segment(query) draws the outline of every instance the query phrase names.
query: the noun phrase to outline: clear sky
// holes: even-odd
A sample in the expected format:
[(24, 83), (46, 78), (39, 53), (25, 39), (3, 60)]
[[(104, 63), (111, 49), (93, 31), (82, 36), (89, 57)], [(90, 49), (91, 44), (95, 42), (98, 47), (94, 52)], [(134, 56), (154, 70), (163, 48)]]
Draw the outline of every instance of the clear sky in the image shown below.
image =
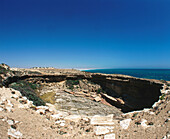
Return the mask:
[(3, 62), (15, 67), (52, 66), (58, 68), (170, 68), (170, 0), (0, 0), (0, 63)]

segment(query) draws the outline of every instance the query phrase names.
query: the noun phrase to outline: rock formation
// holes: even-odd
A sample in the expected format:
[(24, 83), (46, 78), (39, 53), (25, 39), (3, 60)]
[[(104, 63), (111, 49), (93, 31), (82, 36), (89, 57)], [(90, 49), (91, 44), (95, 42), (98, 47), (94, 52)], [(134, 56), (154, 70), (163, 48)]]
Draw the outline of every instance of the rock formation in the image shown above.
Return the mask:
[[(132, 139), (141, 138), (153, 139), (160, 138), (166, 139), (170, 138), (170, 126), (169, 122), (170, 112), (170, 85), (156, 80), (143, 79), (122, 75), (112, 75), (88, 73), (75, 70), (66, 70), (50, 68), (30, 69), (17, 69), (1, 68), (0, 77), (1, 84), (0, 91), (0, 138), (60, 138), (58, 139), (69, 138), (107, 139), (128, 138)], [(35, 103), (29, 99), (32, 99), (38, 101), (37, 97), (39, 97), (46, 101), (45, 106), (33, 105), (40, 103)], [(121, 110), (129, 113), (122, 113)], [(25, 92), (26, 91), (26, 96), (23, 96)]]
[[(19, 76), (11, 76), (2, 82), (7, 86), (11, 83), (15, 82), (19, 80), (30, 80), (35, 83), (38, 82), (47, 82), (45, 83), (59, 82), (69, 80), (80, 80), (85, 79), (92, 82), (100, 85), (106, 94), (102, 93), (101, 94), (110, 104), (115, 105), (120, 108), (125, 112), (133, 110), (139, 110), (144, 108), (148, 108), (152, 106), (154, 102), (158, 100), (160, 95), (161, 95), (160, 90), (162, 87), (162, 83), (155, 80), (143, 79), (133, 77), (129, 76), (121, 75), (97, 74), (99, 73), (89, 73), (77, 71), (77, 74), (75, 71), (77, 70), (70, 70), (63, 72), (55, 72), (55, 69), (51, 69), (49, 73), (52, 72), (52, 74), (48, 74), (41, 71), (42, 70), (38, 70), (35, 72), (29, 72), (32, 74), (22, 74)], [(110, 98), (115, 98), (115, 102), (114, 100)], [(106, 97), (109, 95), (111, 97)], [(48, 70), (47, 68), (46, 71)]]

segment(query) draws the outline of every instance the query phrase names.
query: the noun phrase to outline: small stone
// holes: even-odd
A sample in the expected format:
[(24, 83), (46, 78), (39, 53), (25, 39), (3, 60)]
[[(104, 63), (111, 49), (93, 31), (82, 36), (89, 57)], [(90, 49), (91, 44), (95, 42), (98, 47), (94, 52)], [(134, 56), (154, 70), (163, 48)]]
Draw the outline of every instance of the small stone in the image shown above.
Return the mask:
[(94, 131), (96, 135), (103, 135), (108, 133), (113, 132), (114, 127), (112, 126), (96, 126), (95, 128), (94, 126)]
[(94, 98), (98, 96), (97, 95), (93, 94), (95, 95), (90, 95)]
[(12, 112), (12, 108), (7, 106), (6, 109), (8, 112)]
[(69, 89), (65, 89), (64, 91), (69, 93), (73, 91)]
[(75, 95), (86, 95), (86, 93), (85, 93), (81, 91), (82, 92), (75, 92)]
[(22, 104), (18, 105), (18, 108), (24, 109), (28, 109), (29, 107), (29, 106), (25, 104)]
[(65, 116), (65, 120), (70, 120), (71, 121), (78, 122), (81, 118), (81, 116), (79, 115), (70, 115), (66, 117)]
[(55, 115), (51, 115), (52, 118), (56, 120), (60, 119), (61, 117), (62, 119), (62, 115), (56, 114)]
[(141, 125), (143, 128), (147, 128), (149, 126), (146, 124), (147, 120), (143, 119), (141, 120)]
[(81, 119), (87, 122), (91, 121), (90, 120), (89, 118), (85, 117), (84, 117)]
[(12, 109), (13, 105), (10, 100), (7, 100), (7, 106), (11, 107)]
[(54, 95), (59, 96), (60, 96), (60, 93), (57, 93)]
[(170, 90), (166, 90), (165, 93), (165, 94), (169, 94), (170, 92)]
[(113, 122), (113, 116), (114, 116), (112, 113), (111, 115), (105, 116), (96, 115), (91, 118), (91, 124), (94, 125), (114, 125), (115, 123), (115, 119)]
[(13, 125), (14, 124), (13, 120), (7, 120), (7, 122), (9, 125)]
[(98, 96), (93, 99), (98, 102), (101, 101), (101, 98)]
[(113, 133), (109, 134), (108, 134), (104, 136), (104, 139), (115, 139), (115, 134)]
[(65, 123), (60, 123), (60, 126), (65, 126)]
[(40, 114), (45, 114), (45, 110), (43, 109), (38, 109), (36, 112)]
[(50, 108), (47, 106), (37, 106), (36, 109), (42, 109), (45, 110)]
[(22, 137), (22, 133), (19, 133), (21, 132), (14, 130), (16, 129), (11, 128), (9, 129), (8, 130), (8, 136), (10, 136), (16, 138), (21, 138)]
[(22, 97), (22, 99), (27, 100), (27, 97)]
[(61, 99), (56, 99), (57, 104), (58, 103), (62, 103), (67, 102), (65, 100)]
[(73, 107), (74, 108), (69, 109), (72, 111), (78, 111), (78, 109)]
[(120, 125), (122, 128), (123, 129), (127, 129), (129, 127), (131, 120), (132, 119), (126, 119), (121, 121), (120, 120)]
[(18, 99), (19, 98), (18, 95), (15, 94), (11, 96), (11, 98)]

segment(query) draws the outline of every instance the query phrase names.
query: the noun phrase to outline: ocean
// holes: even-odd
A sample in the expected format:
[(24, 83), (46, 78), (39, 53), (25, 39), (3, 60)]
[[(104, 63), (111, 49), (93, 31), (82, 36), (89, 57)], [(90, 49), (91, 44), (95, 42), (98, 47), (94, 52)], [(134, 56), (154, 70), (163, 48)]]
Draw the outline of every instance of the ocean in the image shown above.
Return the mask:
[(95, 69), (91, 70), (83, 70), (85, 71), (94, 73), (98, 73), (113, 74), (118, 74), (129, 75), (134, 77), (145, 78), (150, 79), (154, 79), (170, 81), (170, 69)]

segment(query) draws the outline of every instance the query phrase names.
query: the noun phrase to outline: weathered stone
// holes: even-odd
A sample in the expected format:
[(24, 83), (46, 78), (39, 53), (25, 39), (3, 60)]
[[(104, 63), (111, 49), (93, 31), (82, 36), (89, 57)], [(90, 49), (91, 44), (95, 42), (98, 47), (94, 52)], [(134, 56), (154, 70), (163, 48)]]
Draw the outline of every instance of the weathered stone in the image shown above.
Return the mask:
[(126, 119), (121, 121), (120, 120), (120, 125), (122, 128), (123, 129), (127, 129), (129, 127), (131, 120), (132, 119)]
[(101, 101), (101, 98), (98, 96), (93, 99), (98, 102), (99, 101)]
[(73, 122), (78, 122), (81, 118), (81, 116), (79, 115), (70, 115), (64, 118), (66, 120), (75, 121)]
[(8, 112), (12, 112), (13, 109), (11, 107), (7, 106), (6, 105), (6, 109)]
[(94, 125), (114, 125), (115, 123), (114, 119), (113, 121), (113, 116), (114, 116), (112, 113), (111, 115), (105, 116), (96, 115), (91, 118), (91, 124)]
[(95, 135), (103, 135), (108, 133), (113, 132), (114, 126), (95, 126), (94, 129)]
[(52, 118), (56, 120), (60, 119), (61, 117), (62, 119), (62, 115), (56, 114), (55, 115), (51, 115)]
[(7, 106), (11, 107), (12, 109), (13, 105), (10, 100), (7, 100)]
[(66, 101), (62, 99), (56, 99), (56, 103), (65, 103)]
[(75, 92), (75, 95), (86, 95), (86, 93), (85, 93), (81, 91), (82, 92)]
[(12, 98), (17, 99), (20, 97), (18, 95), (14, 94), (10, 97)]
[(26, 104), (20, 104), (19, 103), (18, 108), (24, 109), (28, 109), (30, 107)]
[(65, 123), (60, 123), (60, 126), (65, 126)]
[(40, 114), (45, 114), (45, 110), (43, 109), (38, 109), (36, 112)]
[(113, 133), (109, 134), (108, 134), (104, 136), (104, 139), (115, 139), (115, 134)]
[(142, 119), (141, 122), (141, 126), (144, 128), (150, 127), (146, 124), (147, 120), (143, 119)]
[(90, 95), (94, 98), (98, 96), (97, 95), (93, 94), (95, 95)]
[(14, 124), (13, 120), (7, 120), (7, 122), (9, 125), (13, 125)]
[(9, 129), (8, 130), (8, 136), (10, 136), (16, 138), (21, 138), (22, 137), (22, 133), (19, 133), (21, 132), (14, 130), (16, 129), (11, 128)]
[(65, 89), (64, 91), (70, 93), (68, 92), (72, 92), (73, 91), (69, 89)]
[(45, 110), (50, 108), (47, 106), (37, 106), (36, 109), (42, 109)]
[(108, 98), (113, 101), (116, 102), (117, 102), (117, 98), (116, 100), (115, 98), (110, 96), (106, 94), (102, 94), (107, 98)]

